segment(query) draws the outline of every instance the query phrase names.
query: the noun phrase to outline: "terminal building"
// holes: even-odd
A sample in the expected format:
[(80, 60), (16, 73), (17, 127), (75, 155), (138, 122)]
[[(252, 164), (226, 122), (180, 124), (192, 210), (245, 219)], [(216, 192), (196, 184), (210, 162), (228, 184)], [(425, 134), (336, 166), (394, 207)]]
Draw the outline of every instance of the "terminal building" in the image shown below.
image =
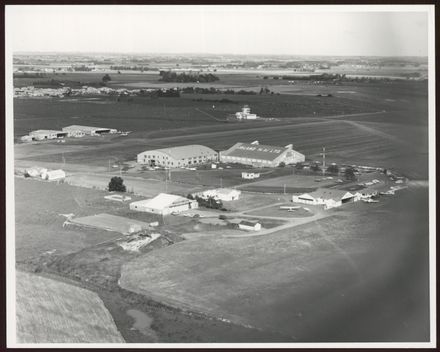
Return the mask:
[(213, 162), (218, 160), (218, 153), (210, 148), (200, 145), (189, 145), (183, 146), (151, 150), (143, 152), (137, 155), (137, 162), (144, 165), (166, 167), (184, 167), (198, 165)]
[(89, 135), (93, 136), (110, 133), (111, 134), (117, 133), (117, 129), (105, 128), (88, 126), (76, 125), (73, 125), (65, 127), (61, 130), (68, 133), (68, 136), (77, 137), (83, 135)]
[(220, 161), (226, 163), (235, 163), (254, 166), (255, 167), (275, 167), (280, 165), (280, 163), (289, 164), (293, 164), (305, 161), (305, 156), (297, 151), (293, 150), (291, 144), (283, 147), (264, 145), (260, 145), (258, 141), (255, 141), (251, 143), (237, 143), (227, 150), (220, 152)]
[(236, 112), (235, 117), (239, 120), (253, 120), (258, 119), (258, 116), (255, 114), (251, 114), (250, 109), (251, 108), (247, 105), (245, 105), (242, 109), (242, 111), (240, 112)]

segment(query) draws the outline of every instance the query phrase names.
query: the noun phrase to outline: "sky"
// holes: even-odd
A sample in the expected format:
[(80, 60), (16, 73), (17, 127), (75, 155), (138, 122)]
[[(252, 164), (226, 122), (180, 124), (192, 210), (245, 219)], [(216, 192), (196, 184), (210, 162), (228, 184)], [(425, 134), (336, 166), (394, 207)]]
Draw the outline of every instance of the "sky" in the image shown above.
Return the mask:
[(364, 10), (360, 7), (334, 6), (330, 7), (273, 5), (269, 6), (205, 6), (111, 6), (107, 5), (91, 6), (6, 5), (6, 44), (15, 52), (45, 51), (54, 52), (170, 53), (296, 55), (385, 56), (428, 56), (428, 18), (426, 7), (414, 6), (408, 11), (388, 11), (389, 7)]

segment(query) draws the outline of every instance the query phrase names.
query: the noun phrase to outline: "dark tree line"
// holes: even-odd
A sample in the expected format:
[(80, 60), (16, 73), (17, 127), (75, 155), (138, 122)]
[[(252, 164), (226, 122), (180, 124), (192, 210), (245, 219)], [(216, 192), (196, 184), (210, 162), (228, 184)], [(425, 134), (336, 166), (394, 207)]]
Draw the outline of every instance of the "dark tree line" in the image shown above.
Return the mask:
[(177, 73), (173, 71), (160, 71), (160, 77), (159, 81), (168, 82), (176, 82), (181, 83), (194, 82), (198, 82), (202, 83), (218, 81), (219, 79), (218, 77), (210, 73), (204, 74), (195, 74), (181, 73)]

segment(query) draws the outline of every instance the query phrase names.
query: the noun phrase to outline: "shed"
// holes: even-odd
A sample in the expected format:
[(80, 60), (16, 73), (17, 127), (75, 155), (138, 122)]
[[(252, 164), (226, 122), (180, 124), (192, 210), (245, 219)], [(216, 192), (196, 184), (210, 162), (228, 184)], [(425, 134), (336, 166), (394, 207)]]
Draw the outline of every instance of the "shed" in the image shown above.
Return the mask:
[(243, 220), (238, 224), (239, 228), (240, 229), (248, 231), (257, 231), (261, 230), (261, 224), (258, 222), (254, 222)]
[(48, 180), (50, 181), (64, 179), (66, 176), (65, 172), (63, 170), (59, 169), (57, 170), (52, 170), (44, 172), (41, 173), (42, 180), (43, 179)]

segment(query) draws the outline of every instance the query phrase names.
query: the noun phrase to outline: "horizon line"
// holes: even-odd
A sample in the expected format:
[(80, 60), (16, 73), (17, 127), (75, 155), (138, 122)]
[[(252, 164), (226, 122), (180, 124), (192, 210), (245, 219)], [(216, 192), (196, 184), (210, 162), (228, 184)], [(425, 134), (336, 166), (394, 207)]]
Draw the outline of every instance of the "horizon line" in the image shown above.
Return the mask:
[(186, 55), (229, 56), (269, 56), (274, 57), (278, 56), (295, 57), (389, 57), (407, 57), (427, 58), (429, 55), (415, 55), (417, 54), (409, 55), (390, 55), (384, 54), (380, 55), (360, 54), (280, 54), (250, 53), (246, 54), (242, 53), (213, 53), (191, 52), (149, 52), (135, 51), (131, 52), (105, 51), (80, 51), (82, 50), (73, 51), (40, 50), (36, 51), (30, 50), (29, 51), (23, 50), (13, 52), (13, 55), (22, 54), (92, 54), (133, 55), (180, 55), (184, 56)]

